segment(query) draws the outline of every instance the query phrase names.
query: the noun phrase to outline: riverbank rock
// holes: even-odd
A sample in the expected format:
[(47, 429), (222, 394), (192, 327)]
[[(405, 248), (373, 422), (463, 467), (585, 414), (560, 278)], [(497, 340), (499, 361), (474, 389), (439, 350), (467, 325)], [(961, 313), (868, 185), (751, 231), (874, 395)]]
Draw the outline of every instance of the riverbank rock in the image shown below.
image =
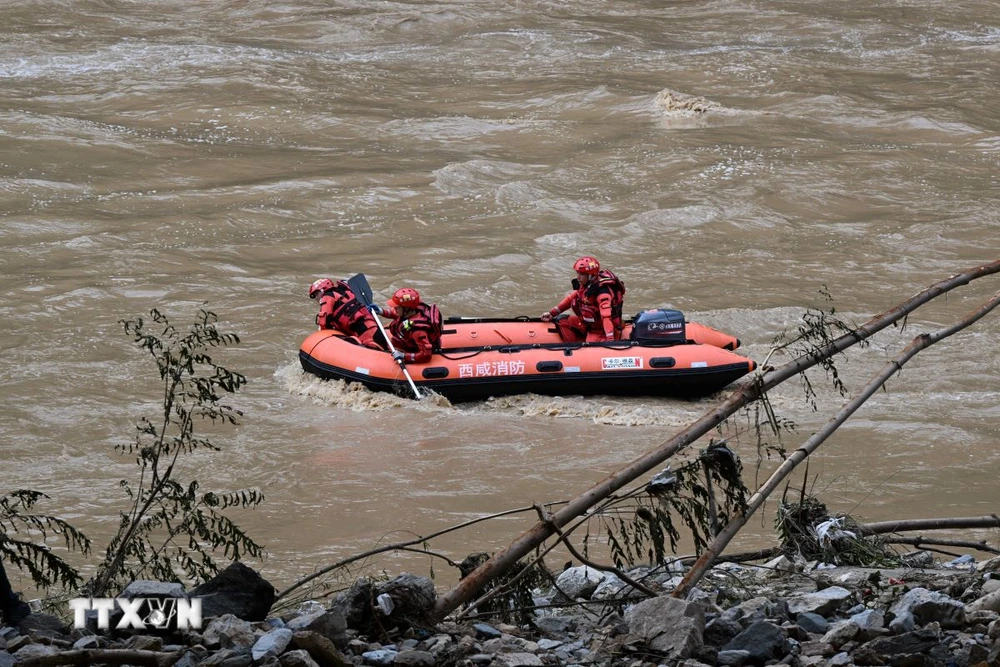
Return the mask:
[(251, 568), (239, 562), (234, 562), (211, 580), (192, 589), (188, 596), (202, 598), (202, 614), (205, 618), (227, 614), (231, 614), (245, 621), (262, 621), (266, 619), (277, 594), (273, 586)]
[[(406, 573), (382, 583), (361, 579), (327, 605), (316, 602), (304, 603), (297, 610), (250, 622), (232, 611), (247, 613), (246, 600), (231, 598), (233, 606), (209, 619), (202, 630), (129, 636), (69, 629), (58, 617), (34, 631), (31, 624), (0, 629), (0, 667), (95, 663), (156, 664), (166, 667), (427, 667), (530, 667), (556, 665), (590, 665), (596, 667), (758, 667), (773, 665), (803, 667), (1000, 667), (1000, 617), (990, 583), (998, 570), (969, 561), (957, 567), (930, 567), (893, 569), (796, 567), (773, 570), (729, 564), (710, 571), (686, 601), (668, 596), (676, 574), (645, 568), (628, 572), (629, 577), (664, 594), (639, 600), (631, 586), (616, 596), (557, 602), (535, 610), (532, 622), (515, 626), (487, 616), (456, 622), (431, 623), (428, 613), (435, 600), (431, 580)], [(538, 589), (535, 599), (558, 600), (556, 590)], [(588, 584), (598, 578), (583, 571)]]
[(651, 649), (670, 659), (685, 659), (693, 656), (704, 643), (705, 615), (705, 607), (699, 603), (661, 596), (638, 603), (629, 609), (625, 617), (629, 631), (633, 636)]

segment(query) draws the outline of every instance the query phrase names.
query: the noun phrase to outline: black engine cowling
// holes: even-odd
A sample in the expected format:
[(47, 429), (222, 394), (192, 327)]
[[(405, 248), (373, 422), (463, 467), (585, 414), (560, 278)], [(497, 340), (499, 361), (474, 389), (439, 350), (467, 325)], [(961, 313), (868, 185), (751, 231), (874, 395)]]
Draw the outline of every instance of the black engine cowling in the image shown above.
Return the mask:
[(686, 335), (684, 315), (681, 311), (670, 309), (651, 309), (638, 313), (633, 320), (633, 327), (630, 338), (641, 343), (666, 346), (686, 343)]

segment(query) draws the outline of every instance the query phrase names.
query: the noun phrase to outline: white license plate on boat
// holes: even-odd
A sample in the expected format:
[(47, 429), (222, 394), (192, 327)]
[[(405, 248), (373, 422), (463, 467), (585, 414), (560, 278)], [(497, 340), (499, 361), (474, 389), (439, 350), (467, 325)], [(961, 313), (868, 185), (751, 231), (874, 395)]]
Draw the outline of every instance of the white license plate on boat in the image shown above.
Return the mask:
[(643, 357), (613, 357), (611, 358), (602, 358), (602, 370), (635, 369), (639, 369), (643, 368)]

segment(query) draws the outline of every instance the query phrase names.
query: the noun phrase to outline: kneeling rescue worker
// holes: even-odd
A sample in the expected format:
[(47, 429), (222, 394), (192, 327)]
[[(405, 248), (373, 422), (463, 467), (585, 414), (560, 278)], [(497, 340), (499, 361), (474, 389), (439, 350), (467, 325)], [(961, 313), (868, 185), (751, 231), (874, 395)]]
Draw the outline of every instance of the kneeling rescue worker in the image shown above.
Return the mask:
[(313, 282), (309, 289), (309, 295), (311, 299), (319, 298), (319, 312), (316, 317), (316, 322), (320, 329), (330, 330), (335, 329), (348, 336), (356, 337), (362, 345), (375, 349), (384, 350), (388, 349), (385, 340), (373, 316), (360, 300), (358, 300), (345, 281), (334, 282), (326, 277)]
[(555, 320), (561, 338), (567, 342), (591, 342), (620, 340), (623, 326), (622, 313), (625, 285), (615, 274), (606, 269), (601, 269), (598, 260), (590, 255), (578, 259), (573, 265), (578, 277), (572, 281), (573, 290), (556, 306), (541, 316), (541, 321), (548, 322), (569, 308), (574, 314)]
[(443, 328), (442, 317), (437, 305), (423, 303), (417, 290), (412, 288), (401, 288), (396, 291), (380, 314), (393, 319), (388, 328), (393, 345), (396, 349), (393, 357), (397, 362), (414, 363), (425, 363), (430, 360), (434, 349), (439, 346)]

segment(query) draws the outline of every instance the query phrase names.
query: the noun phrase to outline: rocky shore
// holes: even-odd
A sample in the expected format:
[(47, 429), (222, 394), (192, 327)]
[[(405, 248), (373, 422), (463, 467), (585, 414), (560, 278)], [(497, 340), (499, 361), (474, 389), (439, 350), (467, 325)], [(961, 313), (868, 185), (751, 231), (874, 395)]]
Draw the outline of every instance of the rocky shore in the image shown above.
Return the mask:
[(1000, 667), (1000, 557), (978, 562), (967, 556), (945, 563), (935, 562), (926, 551), (906, 555), (908, 567), (889, 569), (833, 567), (818, 563), (795, 563), (781, 557), (763, 566), (719, 564), (685, 600), (669, 597), (684, 571), (678, 564), (673, 571), (636, 568), (627, 575), (662, 595), (650, 598), (611, 574), (580, 566), (563, 571), (550, 589), (536, 589), (529, 623), (510, 625), (485, 616), (433, 624), (425, 620), (437, 593), (430, 579), (407, 574), (385, 581), (360, 580), (327, 603), (308, 602), (280, 615), (271, 613), (275, 590), (253, 570), (237, 563), (205, 585), (185, 592), (177, 583), (137, 582), (120, 597), (171, 598), (200, 597), (204, 610), (201, 628), (183, 630), (98, 630), (96, 613), (88, 612), (86, 628), (76, 629), (70, 617), (33, 613), (14, 627), (0, 628), (0, 666), (48, 667), (71, 664), (154, 665), (158, 667), (307, 667), (384, 666), (529, 667), (539, 665), (746, 667), (779, 664), (801, 667), (891, 666), (898, 667)]

